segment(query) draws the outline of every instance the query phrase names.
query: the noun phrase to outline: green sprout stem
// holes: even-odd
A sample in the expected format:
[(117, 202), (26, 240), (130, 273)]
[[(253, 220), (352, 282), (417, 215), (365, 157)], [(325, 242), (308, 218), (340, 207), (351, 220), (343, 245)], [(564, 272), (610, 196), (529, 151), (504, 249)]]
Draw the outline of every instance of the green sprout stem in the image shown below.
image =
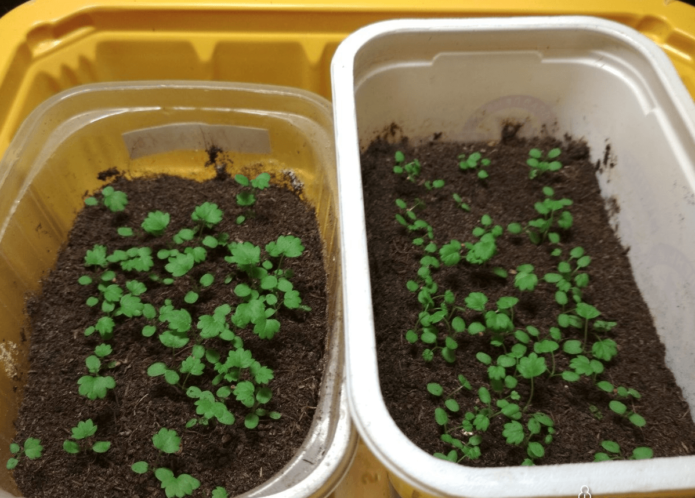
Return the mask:
[(532, 376), (529, 380), (531, 385), (529, 398), (524, 407), (522, 411), (526, 411), (530, 404), (534, 394), (534, 381)]

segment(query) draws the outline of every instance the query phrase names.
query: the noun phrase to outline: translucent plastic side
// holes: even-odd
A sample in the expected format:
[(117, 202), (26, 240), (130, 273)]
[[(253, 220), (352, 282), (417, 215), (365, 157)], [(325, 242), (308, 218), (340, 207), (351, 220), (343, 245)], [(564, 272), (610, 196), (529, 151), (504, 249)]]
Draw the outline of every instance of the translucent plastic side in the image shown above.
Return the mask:
[(666, 352), (666, 360), (691, 407), (691, 417), (695, 412), (695, 277), (695, 120), (695, 107), (670, 62), (656, 46), (637, 33), (622, 26), (595, 18), (531, 18), (509, 19), (393, 21), (374, 25), (352, 35), (340, 46), (333, 63), (334, 103), (344, 236), (352, 244), (345, 254), (347, 323), (346, 336), (348, 387), (353, 418), (366, 444), (388, 468), (394, 486), (402, 496), (575, 496), (585, 483), (600, 496), (663, 492), (676, 496), (692, 496), (695, 491), (694, 456), (635, 462), (613, 462), (609, 466), (563, 465), (553, 467), (488, 469), (464, 467), (440, 461), (420, 450), (398, 430), (381, 400), (374, 346), (374, 326), (370, 314), (352, 315), (350, 309), (371, 309), (362, 209), (346, 211), (345, 206), (362, 205), (359, 150), (397, 123), (399, 129), (394, 138), (429, 139), (437, 132), (443, 141), (500, 139), (502, 126), (510, 121), (523, 123), (522, 133), (529, 136), (547, 133), (561, 138), (566, 133), (589, 142), (595, 160), (609, 165), (598, 174), (603, 196), (621, 206), (611, 219), (623, 244), (628, 248), (637, 283), (651, 311)]
[[(341, 388), (343, 367), (341, 278), (337, 186), (330, 105), (321, 98), (304, 91), (258, 85), (157, 82), (153, 83), (95, 85), (77, 88), (47, 101), (26, 121), (0, 163), (0, 319), (1, 327), (0, 362), (5, 371), (0, 373), (0, 460), (8, 458), (7, 448), (14, 434), (13, 425), (21, 398), (30, 334), (23, 312), (25, 295), (39, 291), (41, 277), (52, 267), (74, 219), (83, 202), (84, 194), (103, 186), (96, 174), (113, 166), (130, 178), (164, 173), (201, 180), (214, 176), (214, 168), (204, 167), (208, 157), (204, 147), (180, 150), (175, 141), (163, 148), (157, 141), (172, 132), (172, 124), (182, 125), (190, 137), (192, 128), (200, 130), (201, 144), (221, 147), (235, 166), (257, 165), (281, 180), (289, 170), (302, 185), (302, 196), (315, 208), (324, 245), (324, 255), (328, 279), (328, 332), (326, 370), (321, 389), (322, 394), (310, 434), (295, 459), (264, 485), (244, 496), (325, 496), (331, 491), (347, 468), (356, 444)], [(17, 493), (8, 471), (0, 471), (0, 487)], [(241, 136), (266, 144), (259, 148), (240, 146), (240, 130), (252, 131)], [(125, 138), (134, 135), (137, 140), (128, 147)]]

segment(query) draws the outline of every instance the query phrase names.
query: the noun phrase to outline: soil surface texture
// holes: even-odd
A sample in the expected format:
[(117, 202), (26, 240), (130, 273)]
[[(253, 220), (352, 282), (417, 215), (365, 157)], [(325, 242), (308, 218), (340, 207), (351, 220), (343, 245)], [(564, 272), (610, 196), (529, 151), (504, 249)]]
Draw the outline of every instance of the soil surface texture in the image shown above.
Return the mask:
[[(443, 430), (435, 421), (435, 408), (444, 407), (444, 399), (428, 393), (427, 383), (440, 383), (447, 394), (460, 387), (457, 375), (464, 374), (473, 390), (461, 389), (452, 396), (461, 407), (458, 415), (448, 411), (450, 435), (467, 442), (472, 433), (464, 434), (460, 424), (464, 413), (482, 407), (477, 390), (484, 386), (492, 392), (486, 366), (475, 358), (480, 351), (495, 359), (504, 351), (491, 345), (489, 335), (454, 334), (458, 344), (455, 363), (449, 364), (437, 350), (431, 363), (423, 360), (422, 353), (428, 346), (419, 340), (411, 345), (405, 338), (407, 330), (415, 328), (421, 307), (416, 294), (406, 288), (407, 281), (416, 279), (424, 249), (411, 241), (425, 232), (410, 232), (395, 220), (395, 214), (404, 212), (394, 202), (401, 198), (410, 209), (419, 199), (423, 205), (414, 209), (418, 217), (431, 225), (438, 250), (452, 240), (477, 242), (472, 232), (486, 213), (505, 230), (497, 240), (497, 252), (488, 264), (472, 265), (463, 258), (456, 266), (432, 270), (441, 295), (448, 288), (456, 294), (456, 306), (465, 306), (464, 298), (472, 292), (484, 292), (489, 299), (487, 311), (504, 295), (520, 298), (514, 312), (515, 330), (534, 325), (544, 338), (551, 327), (556, 327), (561, 308), (555, 301), (556, 286), (543, 280), (545, 273), (556, 272), (560, 258), (551, 256), (552, 248), (561, 247), (565, 261), (570, 250), (580, 245), (592, 259), (588, 268), (589, 284), (583, 291), (583, 300), (599, 309), (602, 319), (618, 322), (614, 329), (602, 335), (617, 342), (618, 353), (596, 379), (638, 390), (642, 399), (622, 400), (628, 407), (643, 416), (647, 425), (641, 429), (609, 410), (609, 401), (619, 398), (598, 389), (589, 376), (572, 383), (546, 374), (535, 379), (535, 393), (522, 421), (525, 432), (529, 415), (539, 410), (552, 417), (557, 432), (536, 465), (591, 462), (604, 440), (617, 441), (626, 459), (636, 447), (651, 447), (655, 457), (695, 455), (695, 428), (689, 408), (664, 360), (664, 347), (656, 333), (650, 313), (635, 283), (627, 256), (629, 249), (622, 246), (610, 225), (606, 208), (619, 209), (614, 200), (606, 201), (601, 197), (595, 171), (606, 164), (592, 164), (586, 144), (545, 138), (527, 141), (515, 137), (515, 130), (507, 130), (501, 141), (478, 144), (441, 143), (436, 138), (413, 147), (407, 139), (395, 144), (377, 138), (361, 157), (380, 384), (388, 410), (402, 432), (427, 453), (449, 453), (453, 447), (439, 440)], [(573, 227), (560, 231), (561, 243), (535, 245), (524, 232), (514, 236), (506, 230), (509, 223), (525, 223), (539, 217), (533, 205), (544, 199), (543, 186), (555, 189), (555, 199), (570, 198)], [(502, 415), (493, 417), (488, 432), (472, 431), (483, 436), (479, 460), (462, 459), (461, 464), (478, 467), (519, 466), (527, 456), (526, 447), (506, 444), (502, 425), (511, 421)], [(545, 152), (560, 146), (562, 169), (530, 180), (527, 159), (533, 146)], [(539, 281), (534, 292), (521, 292), (513, 286), (515, 269), (521, 264), (533, 264)], [(458, 156), (475, 152), (491, 160), (486, 181), (477, 178), (478, 170), (460, 170)], [(396, 151), (403, 151), (406, 163), (418, 159), (423, 167), (415, 182), (393, 172)], [(531, 392), (527, 381), (518, 384), (519, 406), (523, 408)], [(563, 339), (583, 340), (583, 329), (562, 328)], [(456, 313), (467, 323), (484, 320), (482, 314), (469, 310)], [(570, 369), (568, 355), (558, 355), (557, 372)], [(460, 208), (452, 197), (456, 192), (470, 207), (470, 213)], [(443, 179), (445, 187), (426, 189), (424, 182)], [(510, 271), (506, 279), (492, 274), (493, 266)], [(446, 328), (439, 323), (438, 345), (444, 342)]]
[[(242, 226), (234, 222), (242, 210), (235, 201), (241, 187), (221, 169), (215, 179), (203, 183), (169, 176), (131, 180), (118, 176), (110, 185), (128, 195), (126, 210), (115, 214), (102, 205), (81, 209), (53, 271), (43, 280), (42, 294), (29, 300), (26, 308), (31, 320), (31, 367), (18, 420), (16, 442), (31, 437), (41, 439), (45, 456), (37, 460), (22, 459), (13, 475), (26, 498), (43, 497), (157, 497), (166, 495), (152, 471), (138, 476), (130, 467), (137, 461), (147, 461), (152, 469), (165, 466), (177, 475), (187, 473), (202, 482), (192, 497), (207, 497), (220, 485), (232, 496), (252, 489), (278, 472), (298, 450), (309, 431), (317, 401), (323, 371), (326, 331), (326, 282), (321, 241), (314, 211), (293, 192), (275, 185), (256, 193), (257, 200)], [(151, 280), (148, 274), (171, 277), (164, 267), (167, 262), (156, 257), (158, 250), (200, 245), (197, 239), (177, 246), (171, 239), (180, 229), (197, 227), (190, 217), (195, 207), (206, 202), (216, 203), (225, 214), (219, 226), (204, 229), (203, 234), (229, 233), (229, 241), (250, 242), (262, 248), (261, 259), (271, 259), (263, 248), (281, 235), (299, 236), (306, 250), (299, 258), (284, 258), (283, 268), (295, 271), (291, 281), (310, 312), (281, 307), (275, 316), (281, 323), (280, 331), (270, 341), (253, 334), (253, 325), (239, 330), (228, 323), (257, 361), (275, 371), (269, 384), (274, 396), (265, 407), (283, 414), (278, 421), (263, 416), (255, 430), (244, 428), (244, 416), (251, 411), (231, 395), (225, 403), (236, 419), (233, 425), (185, 426), (196, 414), (196, 406), (180, 387), (168, 384), (163, 377), (148, 377), (147, 368), (157, 361), (176, 369), (191, 352), (199, 317), (227, 302), (233, 308), (243, 301), (233, 293), (234, 287), (248, 278), (223, 259), (231, 254), (226, 245), (207, 250), (207, 259), (170, 285)], [(78, 393), (78, 378), (88, 374), (84, 361), (101, 341), (98, 332), (86, 338), (84, 331), (104, 315), (99, 305), (91, 308), (84, 304), (90, 296), (100, 295), (95, 286), (104, 270), (94, 267), (85, 268), (85, 253), (97, 244), (106, 245), (108, 253), (133, 247), (151, 246), (154, 268), (146, 273), (123, 271), (117, 262), (107, 267), (117, 273), (113, 282), (124, 288), (127, 280), (137, 279), (148, 287), (141, 299), (159, 310), (169, 298), (176, 309), (185, 308), (191, 315), (190, 344), (172, 354), (156, 337), (168, 327), (156, 319), (157, 335), (147, 338), (140, 332), (149, 321), (144, 317), (113, 316), (116, 324), (111, 345), (114, 351), (101, 362), (116, 361), (114, 368), (102, 368), (100, 375), (111, 375), (117, 384), (104, 399), (89, 400)], [(111, 441), (111, 448), (101, 455), (88, 450), (72, 456), (63, 451), (63, 442), (71, 436), (71, 428), (90, 418), (98, 427), (96, 434), (86, 441)], [(159, 453), (151, 439), (162, 428), (174, 429), (181, 438), (182, 451), (174, 454)], [(139, 227), (149, 212), (157, 210), (169, 213), (171, 221), (162, 236), (154, 238)], [(186, 386), (195, 385), (213, 392), (226, 383), (211, 385), (216, 373), (206, 359), (203, 375), (189, 378)], [(217, 348), (224, 359), (233, 346), (215, 337), (202, 342), (208, 348)], [(187, 292), (198, 287), (200, 299), (192, 305), (183, 301)], [(214, 275), (214, 283), (205, 289), (197, 283), (205, 273)], [(131, 227), (135, 233), (131, 238), (117, 235), (117, 227)], [(96, 283), (79, 286), (78, 277), (89, 274)]]

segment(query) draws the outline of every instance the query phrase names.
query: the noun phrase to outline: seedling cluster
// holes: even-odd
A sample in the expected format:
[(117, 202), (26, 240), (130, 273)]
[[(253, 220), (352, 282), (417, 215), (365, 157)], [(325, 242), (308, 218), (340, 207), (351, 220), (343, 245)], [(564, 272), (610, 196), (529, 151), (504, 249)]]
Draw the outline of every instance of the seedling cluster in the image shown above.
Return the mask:
[[(442, 385), (450, 382), (431, 382), (426, 386), (428, 393), (442, 401), (434, 413), (434, 422), (441, 427), (441, 441), (451, 449), (434, 455), (453, 462), (478, 459), (483, 454), (487, 432), (494, 418), (502, 419), (502, 436), (507, 444), (524, 448), (526, 457), (519, 464), (529, 466), (541, 461), (559, 429), (552, 415), (534, 408), (535, 390), (540, 379), (560, 378), (567, 384), (586, 379), (604, 394), (604, 407), (638, 429), (647, 424), (635, 406), (641, 395), (635, 389), (611, 384), (603, 375), (606, 367), (618, 354), (618, 346), (609, 334), (618, 324), (605, 318), (595, 305), (586, 301), (583, 290), (589, 285), (591, 258), (582, 247), (573, 247), (566, 255), (567, 236), (573, 224), (572, 200), (556, 196), (554, 188), (538, 185), (543, 198), (533, 205), (539, 217), (529, 221), (508, 223), (506, 230), (488, 214), (483, 214), (467, 240), (454, 240), (438, 243), (433, 227), (426, 219), (426, 206), (419, 198), (412, 206), (403, 199), (396, 199), (396, 222), (403, 227), (421, 253), (419, 269), (405, 285), (415, 297), (420, 310), (414, 324), (405, 333), (406, 341), (419, 347), (424, 362), (434, 362), (439, 357), (452, 365), (459, 354), (473, 355), (487, 373), (487, 383), (474, 387), (462, 374), (457, 377), (457, 387), (447, 392)], [(489, 273), (507, 283), (508, 293), (494, 301), (480, 289), (458, 296), (437, 281), (439, 268), (468, 265)], [(542, 251), (547, 251), (557, 262), (557, 271), (539, 276), (531, 262), (505, 269), (495, 264), (500, 238), (517, 239), (524, 234)], [(538, 290), (554, 292), (556, 325), (545, 330), (531, 323), (521, 323), (515, 312), (521, 296)], [(529, 182), (539, 183), (541, 175), (549, 177), (562, 168), (560, 148), (545, 153), (537, 148), (529, 152)], [(495, 186), (487, 170), (495, 166), (479, 152), (459, 156), (459, 168), (466, 176), (472, 171), (489, 189)], [(400, 150), (395, 157), (395, 174), (408, 173), (407, 179), (430, 189), (425, 170), (417, 159), (408, 162)], [(596, 461), (624, 457), (616, 443), (604, 441), (601, 447), (609, 453), (596, 452)], [(491, 346), (484, 351), (473, 351), (466, 346), (467, 336), (486, 337)], [(464, 217), (474, 208), (456, 192), (452, 196)], [(653, 452), (648, 447), (636, 447), (630, 458), (650, 458)], [(463, 406), (460, 390), (475, 392), (474, 400)], [(591, 414), (598, 418), (603, 412), (593, 404)]]
[[(130, 321), (137, 323), (143, 341), (150, 341), (164, 352), (164, 360), (152, 363), (143, 374), (158, 382), (174, 386), (190, 400), (190, 419), (183, 429), (204, 431), (217, 424), (232, 425), (241, 417), (247, 430), (255, 430), (262, 421), (270, 423), (281, 418), (273, 400), (272, 382), (276, 372), (255, 359), (254, 354), (242, 339), (242, 331), (249, 330), (261, 339), (270, 341), (281, 332), (284, 309), (297, 313), (311, 312), (292, 282), (294, 274), (287, 266), (288, 260), (302, 257), (305, 250), (301, 240), (293, 235), (282, 235), (261, 247), (248, 241), (233, 241), (229, 234), (218, 230), (225, 213), (214, 203), (204, 202), (193, 209), (187, 227), (173, 233), (170, 229), (171, 215), (160, 210), (149, 212), (139, 225), (117, 228), (118, 235), (134, 242), (130, 248), (109, 250), (105, 245), (96, 245), (84, 255), (85, 272), (77, 281), (92, 292), (85, 305), (98, 311), (98, 317), (83, 333), (94, 346), (93, 353), (85, 358), (86, 373), (76, 378), (79, 394), (91, 401), (105, 398), (121, 387), (110, 373), (121, 363), (110, 359), (118, 356), (112, 341)], [(155, 462), (136, 461), (131, 469), (140, 475), (152, 470), (167, 497), (189, 496), (202, 483), (188, 474), (175, 475), (173, 471)], [(64, 451), (70, 454), (89, 452), (106, 453), (112, 444), (107, 441), (96, 441), (97, 425), (90, 419), (77, 423), (63, 444)], [(215, 275), (196, 270), (208, 257), (211, 250), (225, 255), (226, 270), (222, 270), (229, 292), (219, 297), (207, 295), (206, 290), (217, 280)], [(238, 205), (248, 209), (256, 203), (255, 192), (268, 187), (270, 175), (263, 173), (251, 180), (239, 174), (234, 179), (245, 188), (237, 197)], [(85, 202), (88, 210), (103, 204), (112, 211), (123, 211), (127, 204), (126, 195), (108, 186), (103, 189), (101, 197), (88, 197)], [(174, 429), (163, 428), (151, 439), (161, 455), (181, 452), (181, 439)], [(22, 448), (13, 443), (10, 448), (14, 456), (7, 463), (7, 469), (14, 469), (24, 458), (40, 458), (43, 448), (37, 439), (28, 438)], [(157, 304), (149, 297), (151, 288), (175, 285), (186, 290), (183, 296), (172, 296)], [(203, 298), (219, 300), (211, 314), (197, 313), (193, 305)], [(228, 496), (223, 487), (217, 487), (211, 496), (220, 498)], [(235, 221), (242, 224), (246, 216), (241, 215)]]

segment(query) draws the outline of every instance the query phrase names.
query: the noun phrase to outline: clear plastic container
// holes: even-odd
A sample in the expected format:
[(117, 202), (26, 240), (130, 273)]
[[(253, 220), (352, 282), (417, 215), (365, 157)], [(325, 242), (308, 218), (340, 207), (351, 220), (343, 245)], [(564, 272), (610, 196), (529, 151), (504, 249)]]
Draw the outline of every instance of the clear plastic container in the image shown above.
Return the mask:
[(621, 209), (610, 217), (620, 239), (627, 248), (637, 284), (653, 316), (658, 333), (666, 348), (666, 360), (691, 408), (690, 416), (695, 415), (695, 314), (693, 310), (695, 282), (695, 106), (669, 60), (655, 44), (629, 27), (588, 16), (472, 19), (406, 20), (378, 23), (355, 32), (340, 45), (332, 62), (332, 75), (341, 208), (344, 247), (347, 384), (351, 413), (362, 439), (387, 469), (396, 492), (403, 497), (463, 497), (490, 498), (579, 496), (586, 485), (594, 496), (693, 496), (695, 492), (695, 456), (532, 467), (474, 468), (439, 460), (421, 450), (399, 430), (386, 409), (379, 386), (360, 167), (360, 151), (394, 122), (414, 142), (441, 133), (441, 141), (497, 140), (507, 119), (523, 123), (522, 133), (533, 136), (544, 131), (561, 138), (566, 132), (589, 143), (594, 161), (603, 160), (606, 144), (610, 143), (610, 161), (616, 165), (597, 172), (603, 197), (616, 199)]
[[(22, 394), (23, 374), (28, 369), (29, 327), (24, 315), (24, 296), (40, 289), (40, 278), (52, 268), (86, 193), (103, 186), (96, 174), (112, 166), (131, 177), (163, 173), (201, 180), (214, 176), (214, 168), (204, 168), (208, 155), (205, 150), (213, 145), (224, 150), (235, 165), (262, 163), (264, 171), (292, 170), (303, 186), (303, 196), (315, 209), (324, 246), (324, 257), (328, 278), (328, 334), (325, 371), (321, 386), (321, 395), (309, 435), (295, 457), (276, 475), (243, 497), (327, 497), (348, 469), (355, 452), (357, 439), (349, 418), (345, 393), (341, 390), (343, 375), (343, 323), (339, 215), (331, 107), (325, 99), (306, 91), (266, 85), (162, 81), (152, 82), (96, 84), (78, 87), (55, 96), (39, 106), (23, 124), (0, 163), (0, 363), (6, 375), (0, 376), (0, 461), (6, 461)], [(8, 470), (0, 469), (0, 492), (18, 493)]]

